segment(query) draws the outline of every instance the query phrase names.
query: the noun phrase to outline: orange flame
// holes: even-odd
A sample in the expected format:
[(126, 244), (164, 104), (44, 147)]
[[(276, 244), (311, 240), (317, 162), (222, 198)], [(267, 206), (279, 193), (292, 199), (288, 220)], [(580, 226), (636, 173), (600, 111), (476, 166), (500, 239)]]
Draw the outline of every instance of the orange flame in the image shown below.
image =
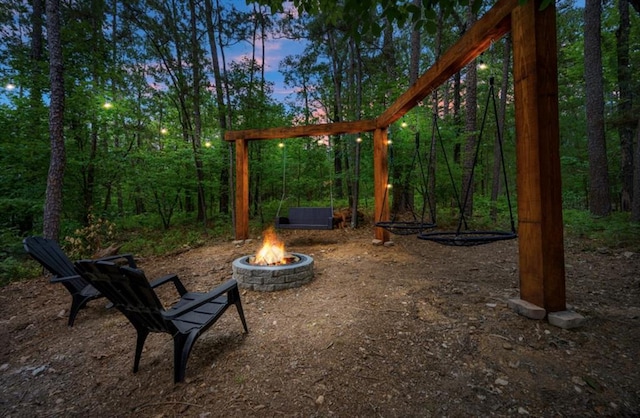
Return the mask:
[(252, 263), (259, 265), (270, 265), (281, 264), (285, 256), (285, 246), (283, 242), (279, 241), (273, 228), (268, 228), (264, 234), (263, 245), (256, 255)]

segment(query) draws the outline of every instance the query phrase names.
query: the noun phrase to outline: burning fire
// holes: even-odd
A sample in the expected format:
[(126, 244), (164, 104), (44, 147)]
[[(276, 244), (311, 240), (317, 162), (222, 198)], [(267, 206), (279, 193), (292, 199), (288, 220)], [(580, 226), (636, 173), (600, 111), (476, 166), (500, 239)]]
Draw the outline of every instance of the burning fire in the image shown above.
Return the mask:
[(277, 236), (273, 228), (268, 228), (264, 234), (263, 245), (252, 261), (253, 264), (260, 265), (269, 265), (286, 264), (287, 260), (286, 256), (284, 243), (278, 240)]

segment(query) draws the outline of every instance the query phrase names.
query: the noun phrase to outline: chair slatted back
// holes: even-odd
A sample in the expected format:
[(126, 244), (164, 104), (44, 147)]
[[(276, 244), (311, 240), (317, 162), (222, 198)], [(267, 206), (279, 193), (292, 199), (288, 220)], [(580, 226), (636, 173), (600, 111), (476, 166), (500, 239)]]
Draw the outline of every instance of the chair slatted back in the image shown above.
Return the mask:
[[(79, 273), (77, 273), (71, 260), (64, 253), (56, 241), (40, 237), (32, 236), (34, 237), (28, 237), (23, 240), (23, 244), (25, 251), (53, 275), (58, 278), (75, 276)], [(63, 282), (64, 285), (68, 288), (71, 293), (78, 293), (89, 284), (82, 277), (78, 276), (79, 278)]]
[(115, 307), (121, 311), (136, 328), (140, 327), (153, 332), (167, 332), (172, 334), (177, 331), (172, 322), (164, 319), (161, 313), (164, 309), (163, 305), (150, 285), (146, 277), (142, 271), (128, 267), (120, 267), (110, 262), (86, 260), (81, 260), (75, 264), (83, 274), (90, 282), (95, 287), (113, 303)]

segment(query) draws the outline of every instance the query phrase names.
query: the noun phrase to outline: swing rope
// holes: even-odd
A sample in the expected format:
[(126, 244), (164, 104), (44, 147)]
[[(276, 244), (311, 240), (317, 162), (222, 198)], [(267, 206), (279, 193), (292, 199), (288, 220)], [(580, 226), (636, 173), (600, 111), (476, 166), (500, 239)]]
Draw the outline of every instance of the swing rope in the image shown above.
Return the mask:
[[(516, 231), (513, 209), (511, 200), (510, 195), (506, 169), (505, 160), (503, 149), (503, 145), (502, 130), (498, 123), (497, 118), (498, 112), (495, 97), (492, 99), (494, 112), (496, 116), (496, 123), (497, 127), (496, 131), (497, 135), (497, 139), (499, 147), (504, 184), (508, 207), (509, 211), (511, 232), (515, 235)], [(493, 77), (490, 77), (490, 86), (493, 96), (494, 81)]]
[[(430, 227), (435, 227), (435, 214), (431, 210), (432, 207), (428, 191), (428, 172), (426, 175), (422, 158), (422, 156), (420, 153), (420, 133), (416, 131), (415, 140), (415, 155), (419, 161), (420, 174), (422, 182), (418, 184), (418, 191), (422, 194), (423, 198), (423, 202), (421, 215), (421, 219), (424, 224), (426, 210), (428, 206), (430, 209), (432, 222)], [(408, 180), (406, 186), (409, 187)]]
[[(275, 227), (282, 229), (325, 229), (329, 230), (333, 228), (333, 176), (331, 170), (329, 175), (330, 179), (330, 193), (331, 207), (290, 207), (288, 216), (284, 217), (279, 216), (286, 197), (286, 152), (283, 148), (282, 175), (282, 193), (275, 219)], [(331, 145), (329, 141), (328, 155), (331, 155)]]
[(330, 162), (329, 176), (330, 184), (329, 182), (330, 196), (330, 207), (333, 213), (334, 204), (333, 197), (333, 186), (335, 175), (335, 152), (333, 146), (331, 142), (331, 138), (329, 136), (328, 142)]
[(283, 169), (282, 176), (282, 192), (281, 197), (277, 211), (276, 216), (277, 219), (280, 215), (280, 212), (284, 201), (286, 197), (286, 148), (282, 142), (282, 147), (283, 151), (282, 156), (282, 165)]
[(453, 175), (452, 169), (450, 164), (438, 124), (438, 116), (435, 111), (433, 114), (432, 136), (437, 133), (439, 143), (442, 151), (453, 190), (455, 199), (462, 218), (465, 224), (465, 229), (467, 226), (466, 219), (464, 213), (463, 208)]
[[(329, 154), (330, 160), (330, 166), (332, 167), (329, 171), (329, 180), (330, 202), (330, 206), (332, 210), (334, 206), (333, 187), (334, 179), (335, 163), (333, 158), (335, 154), (330, 140), (329, 138), (328, 147)], [(282, 144), (283, 151), (282, 156), (282, 192), (281, 197), (277, 211), (276, 216), (279, 217), (283, 203), (286, 198), (286, 147)]]

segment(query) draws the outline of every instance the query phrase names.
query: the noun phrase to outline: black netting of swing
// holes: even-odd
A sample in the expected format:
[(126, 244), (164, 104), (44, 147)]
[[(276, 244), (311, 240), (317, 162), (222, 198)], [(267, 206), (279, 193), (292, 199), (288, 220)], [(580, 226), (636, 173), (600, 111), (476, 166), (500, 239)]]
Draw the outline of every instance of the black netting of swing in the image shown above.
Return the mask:
[(418, 221), (399, 222), (395, 221), (384, 221), (378, 222), (374, 226), (383, 228), (391, 233), (398, 235), (413, 235), (421, 233), (425, 230), (433, 228), (436, 226), (434, 223), (430, 223)]
[(419, 239), (432, 241), (440, 244), (452, 246), (474, 246), (486, 244), (504, 240), (508, 240), (517, 238), (517, 233), (510, 231), (463, 231), (461, 232), (435, 232), (421, 233), (417, 236)]

